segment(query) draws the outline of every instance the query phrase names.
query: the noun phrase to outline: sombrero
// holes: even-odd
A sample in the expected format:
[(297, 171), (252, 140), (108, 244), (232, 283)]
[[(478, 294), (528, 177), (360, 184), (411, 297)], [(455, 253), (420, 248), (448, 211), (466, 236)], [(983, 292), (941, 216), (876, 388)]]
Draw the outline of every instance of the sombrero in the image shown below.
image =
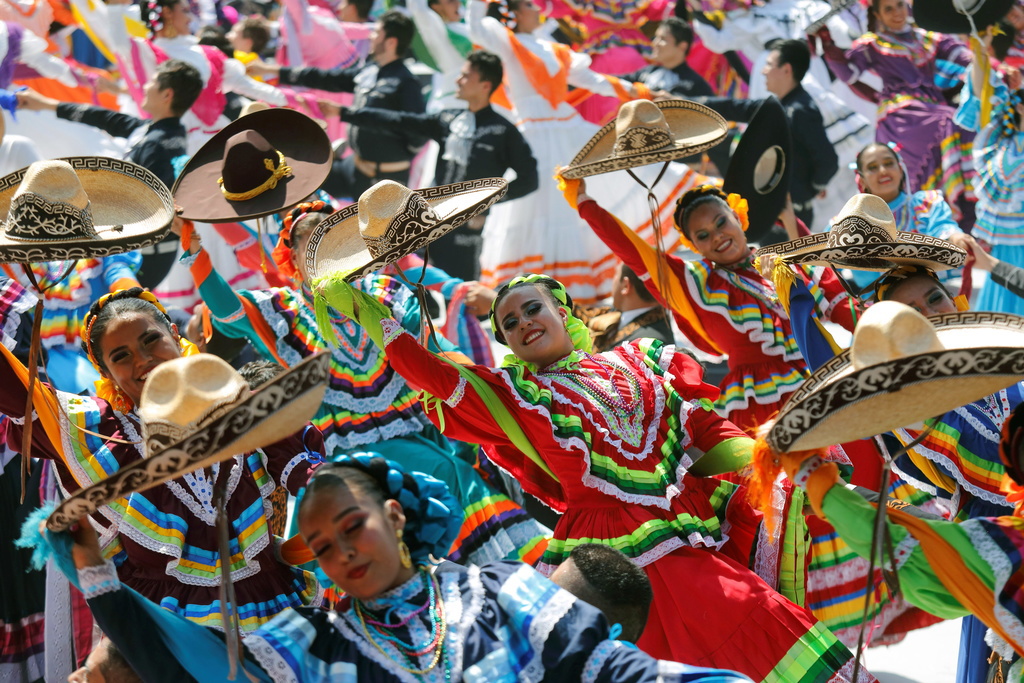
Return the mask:
[(948, 241), (919, 233), (897, 231), (892, 212), (885, 201), (876, 195), (858, 193), (848, 201), (834, 222), (830, 231), (764, 247), (758, 250), (756, 255), (775, 254), (789, 263), (803, 265), (830, 265), (858, 270), (885, 271), (899, 265), (922, 265), (934, 271), (963, 267), (967, 253)]
[(72, 157), (63, 159), (36, 162), (25, 168), (0, 178), (0, 262), (29, 263), (97, 258), (143, 248), (161, 241), (167, 234), (174, 217), (174, 209), (170, 191), (152, 172), (131, 162), (104, 157)]
[(780, 101), (772, 95), (763, 101), (744, 132), (731, 158), (723, 183), (723, 192), (737, 194), (747, 200), (749, 207), (748, 217), (750, 222), (747, 232), (748, 239), (755, 241), (774, 225), (785, 205), (790, 182), (791, 168), (791, 137), (789, 123)]
[(396, 182), (387, 180), (377, 183), (361, 195), (357, 204), (345, 207), (331, 215), (314, 228), (309, 238), (305, 263), (307, 282), (331, 273), (348, 273), (346, 280), (353, 280), (372, 273), (408, 254), (424, 247), (487, 209), (505, 194), (508, 182), (500, 178), (486, 178), (427, 188), (414, 191)]
[(928, 0), (928, 2), (915, 3), (913, 9), (913, 17), (916, 24), (926, 30), (950, 34), (972, 34), (972, 26), (980, 32), (1004, 18), (1013, 6), (1015, 0)]
[(199, 354), (165, 362), (152, 371), (144, 386), (139, 408), (147, 457), (119, 470), (109, 477), (77, 492), (60, 504), (47, 520), (47, 527), (54, 532), (63, 531), (79, 518), (135, 491), (141, 491), (192, 471), (273, 443), (301, 429), (317, 412), (324, 397), (331, 354), (324, 352), (308, 358), (252, 391), (242, 377), (223, 360), (211, 354)]
[(958, 312), (927, 318), (905, 304), (887, 301), (868, 307), (855, 329), (852, 346), (815, 371), (785, 403), (766, 439), (775, 452), (804, 451), (852, 441), (915, 424), (985, 397), (1024, 378), (1024, 317), (994, 312)]
[(182, 210), (182, 218), (206, 222), (232, 222), (276, 213), (301, 202), (318, 189), (330, 172), (333, 154), (328, 136), (316, 121), (294, 110), (277, 108), (249, 113), (228, 125), (202, 146), (184, 167), (173, 188), (174, 201)]
[(635, 100), (622, 104), (615, 121), (605, 125), (584, 146), (571, 163), (560, 172), (566, 179), (575, 179), (687, 157), (715, 146), (726, 136), (728, 128), (724, 119), (708, 107), (691, 101), (672, 100), (655, 103), (647, 100)]

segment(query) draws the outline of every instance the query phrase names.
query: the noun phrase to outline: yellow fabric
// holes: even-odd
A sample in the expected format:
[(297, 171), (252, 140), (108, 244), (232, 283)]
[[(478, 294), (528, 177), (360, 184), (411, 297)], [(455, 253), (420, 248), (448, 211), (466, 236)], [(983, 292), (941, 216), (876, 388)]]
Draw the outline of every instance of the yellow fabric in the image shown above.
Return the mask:
[(991, 65), (987, 52), (978, 37), (972, 35), (969, 40), (975, 63), (981, 65), (982, 77), (982, 89), (980, 99), (980, 129), (984, 128), (989, 123), (991, 116), (991, 103), (994, 92), (994, 87), (990, 81)]
[[(59, 410), (56, 396), (52, 389), (37, 381), (34, 386), (34, 401), (36, 415), (55, 451), (60, 455), (62, 459), (66, 459), (62, 449), (62, 435), (59, 420)], [(1, 343), (0, 350), (5, 360), (15, 373), (26, 389), (29, 383), (29, 370)]]
[(932, 483), (950, 493), (955, 492), (957, 485), (956, 481), (947, 475), (931, 461), (917, 453), (915, 450), (911, 450), (906, 452), (915, 465), (927, 478)]

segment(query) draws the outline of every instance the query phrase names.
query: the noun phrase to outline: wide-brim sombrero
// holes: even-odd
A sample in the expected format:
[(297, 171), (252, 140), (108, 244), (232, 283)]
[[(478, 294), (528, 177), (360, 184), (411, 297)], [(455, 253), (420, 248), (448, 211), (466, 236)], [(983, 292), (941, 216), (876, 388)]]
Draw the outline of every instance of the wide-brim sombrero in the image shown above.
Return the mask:
[(830, 232), (819, 233), (782, 243), (760, 248), (755, 255), (774, 254), (794, 265), (827, 266), (857, 270), (884, 272), (898, 266), (916, 265), (939, 271), (962, 267), (966, 260), (966, 252), (950, 242), (924, 234), (908, 232), (896, 232), (896, 241), (887, 238), (876, 241), (852, 242), (830, 241)]
[(749, 225), (747, 231), (747, 239), (756, 241), (775, 224), (786, 203), (792, 167), (790, 125), (780, 101), (773, 95), (762, 102), (743, 134), (731, 158), (723, 183), (723, 192), (737, 194), (747, 200)]
[[(182, 218), (205, 222), (228, 222), (256, 218), (285, 210), (305, 200), (321, 186), (330, 172), (333, 156), (330, 140), (322, 126), (310, 117), (290, 109), (276, 108), (251, 113), (231, 123), (207, 141), (185, 165), (172, 190), (174, 201), (181, 209)], [(218, 182), (222, 175), (223, 157), (228, 140), (236, 134), (252, 129), (264, 137), (271, 147), (281, 152), (293, 174), (280, 180), (275, 187), (245, 201), (231, 201), (225, 197)]]
[(29, 240), (12, 238), (6, 229), (12, 201), (29, 167), (0, 178), (0, 262), (29, 264), (50, 261), (68, 261), (87, 258), (100, 258), (143, 248), (161, 241), (168, 233), (174, 218), (174, 206), (170, 190), (149, 170), (132, 162), (105, 157), (69, 157), (56, 160), (68, 163), (74, 170), (89, 201), (89, 211), (97, 237), (46, 237)]
[(54, 532), (64, 531), (81, 517), (133, 492), (147, 489), (192, 471), (276, 442), (301, 429), (319, 410), (325, 393), (331, 355), (323, 352), (308, 358), (257, 388), (223, 410), (218, 410), (217, 416), (199, 430), (174, 443), (164, 443), (152, 437), (145, 447), (149, 457), (122, 468), (109, 477), (77, 492), (60, 504), (46, 521), (47, 528)]
[(844, 351), (813, 373), (785, 403), (767, 437), (768, 444), (777, 452), (804, 451), (857, 440), (916, 424), (982, 398), (1024, 379), (1024, 317), (993, 312), (959, 312), (928, 318), (942, 348), (856, 368), (851, 359), (852, 350)]
[(396, 215), (393, 220), (399, 224), (395, 237), (387, 247), (375, 256), (370, 250), (360, 231), (359, 218), (359, 203), (348, 206), (331, 215), (315, 227), (310, 236), (305, 257), (306, 278), (310, 283), (320, 277), (334, 273), (346, 273), (349, 281), (371, 274), (409, 254), (421, 249), (485, 211), (502, 197), (507, 190), (507, 181), (501, 178), (486, 178), (421, 189), (416, 191), (436, 217), (436, 222), (417, 220), (412, 216)]
[(661, 148), (630, 152), (616, 151), (618, 121), (612, 121), (601, 128), (583, 147), (561, 174), (568, 179), (578, 179), (609, 172), (680, 159), (702, 152), (718, 144), (727, 135), (728, 125), (720, 115), (704, 105), (685, 100), (670, 100), (654, 103), (660, 109), (668, 128), (670, 142)]
[[(921, 28), (930, 31), (949, 34), (972, 34), (972, 25), (980, 32), (1004, 18), (1013, 6), (1016, 0), (927, 0), (929, 1), (915, 3), (913, 9), (914, 22)], [(970, 13), (971, 19), (967, 19)]]

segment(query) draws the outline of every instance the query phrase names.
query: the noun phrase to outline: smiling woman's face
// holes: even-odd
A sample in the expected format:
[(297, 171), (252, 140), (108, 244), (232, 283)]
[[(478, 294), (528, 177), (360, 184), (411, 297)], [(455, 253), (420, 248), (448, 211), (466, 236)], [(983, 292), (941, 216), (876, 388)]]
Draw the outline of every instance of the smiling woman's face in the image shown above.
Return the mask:
[(299, 530), (307, 545), (314, 554), (322, 570), (344, 593), (361, 600), (369, 600), (405, 582), (413, 576), (414, 569), (402, 567), (396, 533), (405, 526), (405, 517), (400, 504), (393, 500), (384, 501), (383, 505), (370, 494), (340, 481), (336, 484), (316, 489), (303, 500), (299, 515)]
[(496, 319), (507, 344), (518, 358), (542, 368), (567, 356), (574, 348), (566, 326), (567, 315), (541, 286), (531, 285), (513, 288), (501, 299), (496, 310)]
[(139, 311), (129, 311), (114, 316), (108, 322), (95, 352), (105, 367), (101, 374), (113, 381), (130, 400), (138, 407), (144, 383), (151, 371), (161, 363), (181, 356), (177, 327), (172, 324), (169, 331), (166, 321), (158, 321), (150, 314)]
[(735, 212), (723, 201), (708, 201), (697, 206), (687, 218), (687, 232), (690, 240), (704, 258), (720, 265), (727, 266), (738, 263), (748, 256), (749, 250), (745, 234)]
[(859, 172), (865, 192), (877, 195), (887, 202), (892, 201), (900, 194), (903, 182), (903, 174), (895, 153), (886, 146), (875, 144), (861, 155)]

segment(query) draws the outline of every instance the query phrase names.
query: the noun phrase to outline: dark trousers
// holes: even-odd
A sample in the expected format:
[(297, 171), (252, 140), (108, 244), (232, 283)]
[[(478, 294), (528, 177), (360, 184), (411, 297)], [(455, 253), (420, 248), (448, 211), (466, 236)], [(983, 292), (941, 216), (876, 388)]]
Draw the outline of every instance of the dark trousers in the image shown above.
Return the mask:
[(478, 280), (480, 275), (480, 257), (482, 246), (482, 229), (474, 230), (465, 224), (443, 236), (430, 245), (427, 254), (430, 263), (453, 277), (468, 281)]
[(387, 179), (395, 181), (405, 185), (409, 184), (410, 169), (394, 173), (379, 173), (374, 177), (366, 176), (356, 168), (354, 155), (350, 155), (342, 159), (335, 159), (330, 173), (322, 188), (329, 194), (337, 199), (349, 198), (356, 202), (360, 195), (379, 181)]

